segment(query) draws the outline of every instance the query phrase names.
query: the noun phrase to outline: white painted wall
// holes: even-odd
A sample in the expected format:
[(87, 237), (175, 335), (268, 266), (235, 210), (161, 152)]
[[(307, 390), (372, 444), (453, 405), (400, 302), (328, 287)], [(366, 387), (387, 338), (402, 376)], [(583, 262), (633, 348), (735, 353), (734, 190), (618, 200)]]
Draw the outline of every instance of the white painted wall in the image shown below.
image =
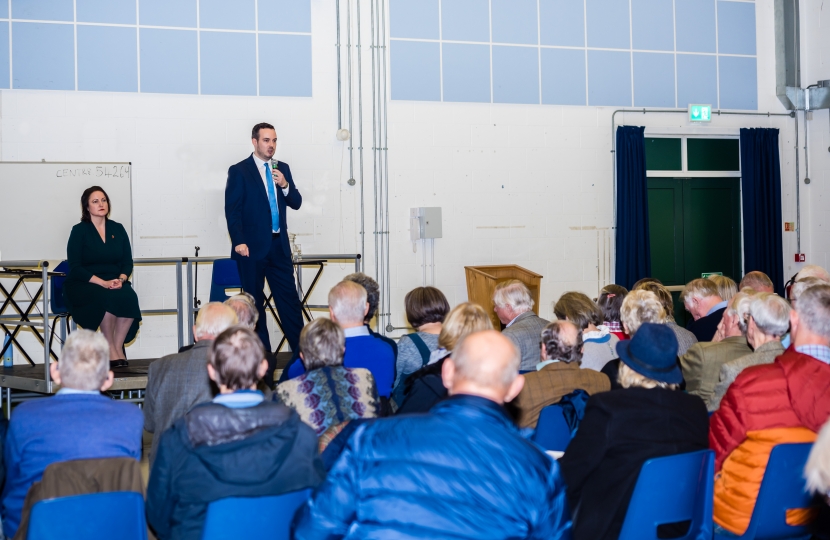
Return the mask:
[[(826, 267), (830, 264), (830, 185), (830, 120), (827, 109), (812, 112), (812, 119), (807, 120), (809, 135), (808, 141), (809, 147), (808, 153), (810, 185), (801, 184), (804, 207), (808, 216), (805, 226), (809, 231), (809, 241), (805, 248), (807, 252), (807, 261)], [(804, 53), (802, 59), (802, 86), (814, 84), (819, 80), (830, 79), (830, 3), (820, 0), (805, 0), (801, 2), (802, 18), (802, 40)]]
[[(464, 265), (516, 263), (543, 274), (540, 314), (551, 319), (553, 302), (566, 290), (580, 290), (595, 296), (601, 253), (596, 236), (604, 231), (611, 243), (612, 209), (611, 108), (395, 102), (389, 104), (390, 229), (393, 325), (404, 326), (403, 294), (422, 283), (421, 252), (413, 253), (409, 237), (409, 207), (442, 206), (444, 238), (436, 241), (436, 285), (444, 291), (453, 305), (466, 299)], [(297, 234), (304, 253), (354, 252), (359, 244), (359, 187), (348, 187), (348, 153), (334, 135), (337, 127), (334, 8), (332, 2), (312, 1), (314, 98), (265, 98), (31, 91), (0, 91), (0, 160), (124, 160), (133, 162), (135, 257), (188, 256), (198, 244), (204, 256), (230, 253), (221, 199), (228, 167), (250, 154), (249, 131), (254, 122), (269, 121), (276, 125), (280, 140), (278, 158), (289, 163), (304, 198), (302, 210), (288, 214), (289, 230)], [(785, 221), (795, 221), (793, 128), (791, 118), (719, 117), (707, 129), (714, 133), (736, 133), (739, 127), (780, 127)], [(772, 0), (757, 0), (759, 110), (784, 113), (774, 93)], [(156, 357), (176, 350), (176, 332), (172, 317), (146, 316), (138, 339), (128, 350), (129, 358)], [(364, 41), (364, 123), (367, 271), (373, 273), (371, 119), (369, 47)], [(143, 308), (176, 307), (173, 267), (137, 269), (135, 280)], [(644, 125), (650, 130), (688, 133), (685, 116), (629, 113), (617, 115), (617, 124)], [(328, 266), (312, 300), (324, 304), (328, 287), (353, 269), (349, 264)], [(811, 261), (811, 231), (824, 223), (810, 218), (809, 203), (805, 205), (803, 238)], [(209, 289), (209, 270), (200, 271), (199, 294), (206, 302)], [(795, 234), (785, 233), (785, 261), (793, 260)], [(825, 79), (830, 51), (823, 36)], [(813, 183), (807, 191), (819, 189), (817, 158)], [(827, 180), (828, 163), (825, 159), (822, 175)], [(818, 147), (818, 134), (810, 142)]]

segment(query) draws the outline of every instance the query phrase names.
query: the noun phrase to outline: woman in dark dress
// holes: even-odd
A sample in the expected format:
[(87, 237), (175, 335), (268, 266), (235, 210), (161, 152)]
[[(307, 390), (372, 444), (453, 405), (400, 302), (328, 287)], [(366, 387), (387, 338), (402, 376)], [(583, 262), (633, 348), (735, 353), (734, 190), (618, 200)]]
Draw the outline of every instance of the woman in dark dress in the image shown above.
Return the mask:
[[(706, 407), (700, 398), (677, 390), (682, 375), (676, 361), (678, 343), (673, 331), (664, 324), (644, 323), (631, 340), (619, 341), (617, 351), (621, 360), (618, 378), (623, 389), (594, 394), (590, 398), (577, 432), (559, 462), (560, 471), (567, 486), (567, 496), (573, 515), (573, 540), (613, 540), (619, 537), (633, 491), (643, 463), (649, 459), (707, 449), (709, 425)], [(673, 524), (665, 532), (670, 539), (685, 533)]]
[(92, 186), (84, 191), (81, 197), (81, 222), (72, 228), (67, 247), (67, 256), (69, 271), (64, 286), (64, 298), (69, 312), (79, 326), (93, 330), (99, 328), (109, 344), (111, 362), (115, 366), (127, 365), (123, 345), (135, 338), (141, 316), (137, 296), (128, 280), (133, 268), (132, 256), (129, 237), (122, 225), (109, 219), (110, 201), (104, 190), (98, 186)]

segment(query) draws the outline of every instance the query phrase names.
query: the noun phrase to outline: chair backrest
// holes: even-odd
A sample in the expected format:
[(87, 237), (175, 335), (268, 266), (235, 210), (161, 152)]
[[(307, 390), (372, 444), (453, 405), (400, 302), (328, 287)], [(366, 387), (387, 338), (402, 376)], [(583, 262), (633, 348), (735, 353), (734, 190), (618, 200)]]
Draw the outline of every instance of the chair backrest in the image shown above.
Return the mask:
[(658, 540), (657, 526), (686, 521), (691, 521), (688, 531), (681, 539), (712, 538), (713, 524), (714, 452), (709, 449), (695, 452), (650, 459), (643, 464), (628, 507), (619, 540)]
[(145, 508), (143, 496), (136, 492), (105, 492), (43, 500), (33, 505), (27, 536), (27, 540), (64, 540), (70, 538), (117, 538), (121, 540), (147, 540), (147, 527), (145, 519)]
[[(50, 282), (50, 307), (53, 314), (67, 314), (67, 309), (63, 296), (63, 286), (67, 276), (52, 276)], [(68, 273), (69, 269), (68, 262), (64, 260), (55, 267), (53, 272), (62, 273)]]
[(536, 430), (533, 436), (533, 441), (540, 445), (546, 450), (561, 451), (565, 451), (571, 439), (571, 432), (563, 413), (562, 407), (555, 404), (546, 407), (541, 411)]
[(241, 282), (236, 261), (229, 259), (218, 259), (213, 262), (212, 273), (210, 297), (210, 302), (223, 302), (230, 297), (225, 293), (225, 289), (232, 288), (241, 288)]
[(292, 521), (296, 512), (310, 497), (312, 489), (305, 489), (276, 496), (243, 498), (225, 498), (210, 503), (201, 540), (233, 540), (241, 538), (257, 538), (263, 536), (263, 531), (267, 531), (267, 536), (275, 540), (289, 540)]
[(806, 526), (791, 526), (786, 523), (786, 511), (793, 509), (805, 509), (810, 507), (813, 499), (812, 495), (805, 491), (806, 483), (802, 473), (812, 447), (812, 443), (779, 444), (772, 449), (764, 475), (748, 530), (745, 534), (750, 538), (758, 539), (791, 538), (809, 534)]

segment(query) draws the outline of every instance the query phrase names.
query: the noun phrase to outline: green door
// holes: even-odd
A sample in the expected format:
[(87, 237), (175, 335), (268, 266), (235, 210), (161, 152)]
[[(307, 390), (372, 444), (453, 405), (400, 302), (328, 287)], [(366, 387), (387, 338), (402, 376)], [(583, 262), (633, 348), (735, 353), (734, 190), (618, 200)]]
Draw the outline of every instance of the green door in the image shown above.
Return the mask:
[[(741, 277), (740, 206), (740, 178), (648, 178), (649, 223), (652, 274), (667, 286), (682, 285), (706, 272), (720, 272), (736, 280)], [(686, 314), (675, 293), (675, 317), (679, 324), (683, 324)]]

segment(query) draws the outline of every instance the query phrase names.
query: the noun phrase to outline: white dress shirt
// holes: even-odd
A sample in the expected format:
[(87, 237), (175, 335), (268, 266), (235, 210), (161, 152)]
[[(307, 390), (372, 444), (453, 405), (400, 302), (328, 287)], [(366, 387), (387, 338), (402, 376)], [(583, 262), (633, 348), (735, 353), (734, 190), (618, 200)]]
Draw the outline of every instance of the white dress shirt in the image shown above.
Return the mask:
[[(270, 161), (266, 162), (260, 159), (254, 152), (252, 156), (256, 164), (263, 182), (267, 196), (268, 190), (268, 179), (266, 175), (265, 169), (265, 165), (267, 162), (270, 168)], [(284, 196), (287, 196), (290, 188), (290, 186), (285, 188), (281, 188)], [(274, 233), (280, 233), (279, 229), (271, 231)], [(273, 171), (272, 174), (273, 177)]]

